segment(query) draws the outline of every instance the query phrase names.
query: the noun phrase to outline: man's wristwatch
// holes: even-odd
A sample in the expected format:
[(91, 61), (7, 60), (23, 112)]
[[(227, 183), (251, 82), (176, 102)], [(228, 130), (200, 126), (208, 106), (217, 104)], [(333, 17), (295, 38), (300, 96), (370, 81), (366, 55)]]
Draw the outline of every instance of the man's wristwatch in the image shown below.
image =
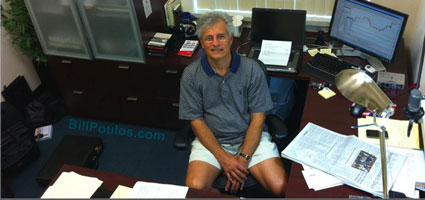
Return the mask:
[(251, 156), (243, 153), (241, 151), (238, 155), (242, 157), (248, 161), (252, 160), (251, 159)]

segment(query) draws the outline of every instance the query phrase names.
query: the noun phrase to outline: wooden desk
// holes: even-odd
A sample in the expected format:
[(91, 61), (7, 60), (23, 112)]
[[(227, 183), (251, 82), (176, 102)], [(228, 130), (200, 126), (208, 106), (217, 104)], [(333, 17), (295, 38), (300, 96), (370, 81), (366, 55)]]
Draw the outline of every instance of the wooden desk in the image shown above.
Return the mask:
[[(121, 185), (126, 186), (132, 188), (137, 181), (148, 181), (132, 177), (125, 176), (111, 173), (107, 172), (84, 168), (79, 167), (65, 164), (61, 169), (56, 176), (51, 182), (49, 186), (53, 185), (53, 184), (62, 172), (68, 172), (73, 171), (81, 175), (93, 177), (97, 177), (99, 179), (103, 181), (103, 184), (99, 187), (113, 192), (118, 187), (116, 186)], [(186, 198), (240, 198), (238, 197), (232, 196), (219, 193), (216, 193), (189, 188)]]
[[(309, 87), (307, 91), (300, 127), (300, 131), (310, 122), (345, 135), (357, 135), (357, 130), (349, 128), (357, 123), (357, 118), (350, 115), (348, 110), (352, 103), (340, 94), (335, 85), (330, 88), (337, 94), (335, 96), (327, 100), (318, 95), (316, 90)], [(293, 163), (289, 177), (289, 180), (286, 197), (292, 198), (296, 197), (309, 198), (313, 197), (318, 198), (347, 198), (351, 195), (372, 196), (369, 194), (345, 185), (328, 189), (317, 191), (311, 190), (309, 189), (301, 172), (302, 166), (297, 163)], [(401, 42), (399, 46), (399, 50), (393, 63), (386, 66), (387, 71), (392, 72), (402, 73), (406, 75), (405, 86), (406, 89), (408, 84), (407, 69), (407, 65), (403, 42)], [(407, 119), (403, 114), (403, 106), (407, 105), (409, 93), (407, 92), (397, 92), (393, 94), (386, 92), (391, 99), (397, 106), (395, 114), (390, 118), (406, 120)], [(357, 58), (350, 58), (350, 62), (364, 66), (367, 62)], [(303, 78), (307, 77), (311, 81), (323, 82), (315, 78), (301, 72), (300, 74)], [(305, 54), (303, 61), (303, 65), (311, 59), (311, 56)]]
[[(333, 97), (326, 100), (319, 95), (317, 90), (307, 87), (305, 93), (305, 102), (302, 110), (301, 121), (299, 127), (299, 132), (310, 122), (339, 133), (346, 135), (357, 135), (357, 130), (349, 128), (357, 123), (357, 118), (350, 115), (348, 110), (352, 103), (340, 94), (335, 85), (330, 88), (337, 94)], [(286, 197), (293, 198), (347, 198), (351, 195), (371, 196), (370, 194), (354, 188), (345, 185), (324, 190), (316, 191), (309, 189), (301, 172), (303, 167), (300, 164), (293, 162), (289, 176), (289, 180)], [(403, 39), (400, 43), (393, 63), (386, 65), (387, 72), (393, 72), (405, 74), (405, 91), (407, 91), (408, 81), (407, 65), (404, 42)], [(386, 93), (397, 106), (395, 113), (391, 118), (394, 119), (406, 120), (407, 119), (403, 114), (403, 108), (408, 102), (409, 92), (397, 91), (386, 91)], [(278, 77), (285, 77), (308, 82), (325, 82), (304, 72), (302, 67), (312, 58), (308, 53), (304, 53), (303, 60), (299, 74), (290, 74), (271, 72), (267, 74)], [(343, 59), (360, 66), (365, 66), (368, 61), (354, 57), (344, 57)], [(246, 40), (235, 38), (233, 51), (235, 51), (240, 44), (244, 44)], [(246, 44), (239, 48), (239, 53), (245, 53), (249, 52), (250, 45)], [(242, 35), (242, 39), (248, 36), (248, 30), (245, 30)], [(313, 41), (305, 41), (306, 44), (315, 42)]]

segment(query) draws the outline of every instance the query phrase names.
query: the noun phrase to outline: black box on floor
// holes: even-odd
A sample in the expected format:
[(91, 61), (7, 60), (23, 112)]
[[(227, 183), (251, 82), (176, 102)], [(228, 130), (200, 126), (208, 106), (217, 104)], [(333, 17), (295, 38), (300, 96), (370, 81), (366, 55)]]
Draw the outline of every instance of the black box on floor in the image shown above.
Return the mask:
[(100, 155), (103, 150), (103, 144), (101, 138), (97, 137), (88, 136), (70, 135), (66, 135), (61, 141), (52, 154), (41, 169), (36, 177), (36, 181), (43, 187), (47, 187), (50, 182), (56, 175), (64, 164), (68, 164), (82, 167), (96, 169), (98, 165), (98, 159)]

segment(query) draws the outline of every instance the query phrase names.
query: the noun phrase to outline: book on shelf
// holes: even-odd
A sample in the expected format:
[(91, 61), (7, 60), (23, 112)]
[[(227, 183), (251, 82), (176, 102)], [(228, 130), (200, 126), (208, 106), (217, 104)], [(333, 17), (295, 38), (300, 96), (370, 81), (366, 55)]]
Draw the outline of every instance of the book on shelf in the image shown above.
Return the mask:
[(164, 5), (164, 10), (166, 18), (167, 25), (168, 27), (172, 27), (179, 23), (180, 16), (182, 12), (181, 1), (182, 0), (168, 0)]
[(148, 55), (153, 56), (165, 57), (167, 55), (164, 53), (158, 53), (152, 52), (148, 52)]
[(167, 51), (168, 48), (166, 46), (164, 47), (151, 46), (147, 46), (147, 48), (150, 52), (150, 50), (163, 51)]
[(48, 125), (46, 126), (40, 127), (35, 129), (34, 137), (36, 142), (41, 141), (49, 139), (53, 138), (52, 137), (52, 129), (53, 129), (52, 125)]
[(197, 40), (186, 40), (183, 44), (178, 53), (178, 55), (191, 57), (196, 50), (199, 44), (199, 41)]
[(157, 53), (161, 53), (166, 54), (168, 50), (168, 48), (158, 49), (148, 48), (147, 50), (148, 52)]
[(161, 47), (165, 47), (167, 43), (170, 39), (172, 36), (172, 34), (164, 33), (157, 32), (151, 39), (148, 43), (148, 46)]

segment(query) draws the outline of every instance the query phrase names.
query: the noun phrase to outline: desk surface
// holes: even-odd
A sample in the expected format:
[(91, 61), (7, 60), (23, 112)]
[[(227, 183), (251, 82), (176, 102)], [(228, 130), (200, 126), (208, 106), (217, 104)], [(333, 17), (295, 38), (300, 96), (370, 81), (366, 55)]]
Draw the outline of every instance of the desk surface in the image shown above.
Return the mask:
[[(348, 110), (352, 103), (340, 94), (335, 85), (330, 88), (337, 94), (333, 97), (326, 100), (317, 93), (318, 92), (310, 87), (307, 88), (305, 101), (301, 119), (300, 131), (310, 122), (345, 135), (357, 135), (357, 130), (349, 128), (353, 125), (357, 125), (357, 118), (350, 115)], [(351, 195), (371, 196), (370, 194), (345, 185), (319, 191), (310, 190), (307, 185), (301, 172), (303, 167), (300, 164), (293, 162), (290, 174), (286, 196), (290, 198), (296, 198), (300, 197), (305, 198), (347, 198)], [(404, 45), (404, 41), (401, 41), (393, 63), (386, 65), (387, 71), (405, 74), (405, 88), (407, 88), (408, 83), (407, 68), (407, 64)], [(409, 92), (396, 92), (392, 91), (392, 93), (386, 92), (392, 101), (398, 106), (394, 115), (390, 118), (397, 119), (407, 119), (402, 112), (403, 106), (407, 104)], [(313, 77), (303, 71), (303, 66), (312, 58), (308, 53), (304, 53), (303, 60), (299, 74), (269, 73), (272, 76), (286, 77), (308, 81), (323, 82), (319, 79)], [(360, 58), (350, 57), (344, 57), (344, 59), (360, 66), (365, 66), (368, 62)], [(236, 38), (234, 42), (234, 52), (239, 45), (244, 43), (247, 40)], [(239, 52), (245, 53), (249, 51), (249, 44), (239, 47)], [(242, 38), (246, 37), (249, 31), (244, 31)]]
[[(65, 164), (61, 169), (56, 176), (51, 182), (49, 186), (53, 185), (53, 184), (62, 172), (68, 172), (73, 171), (81, 175), (93, 177), (96, 177), (103, 181), (101, 188), (114, 192), (118, 185), (121, 185), (129, 187), (133, 187), (137, 181), (148, 181), (132, 177), (125, 176), (107, 172), (84, 168)], [(216, 193), (189, 188), (186, 198), (239, 198), (237, 197), (223, 194), (219, 193)]]
[[(345, 135), (357, 135), (357, 130), (349, 128), (357, 123), (357, 118), (350, 115), (348, 109), (351, 105), (353, 103), (341, 95), (335, 85), (330, 88), (337, 94), (335, 96), (327, 100), (318, 95), (314, 89), (310, 88), (308, 89), (300, 126), (300, 130), (306, 126), (310, 122)], [(345, 185), (324, 190), (318, 191), (309, 190), (307, 185), (301, 172), (302, 166), (297, 163), (293, 163), (289, 178), (287, 197), (324, 197), (347, 198), (351, 195), (372, 196), (369, 194)], [(399, 50), (396, 55), (394, 62), (386, 66), (387, 71), (401, 73), (406, 75), (405, 85), (407, 89), (408, 82), (407, 77), (407, 65), (403, 42), (401, 42), (399, 46)], [(407, 119), (403, 114), (403, 106), (408, 103), (409, 92), (397, 92), (393, 94), (386, 92), (391, 99), (397, 106), (395, 113), (391, 118), (396, 119)], [(357, 58), (351, 58), (351, 62), (356, 62), (364, 66), (365, 62), (364, 60)], [(303, 58), (303, 65), (312, 58), (308, 55)], [(318, 81), (317, 79), (310, 77), (310, 80)]]

